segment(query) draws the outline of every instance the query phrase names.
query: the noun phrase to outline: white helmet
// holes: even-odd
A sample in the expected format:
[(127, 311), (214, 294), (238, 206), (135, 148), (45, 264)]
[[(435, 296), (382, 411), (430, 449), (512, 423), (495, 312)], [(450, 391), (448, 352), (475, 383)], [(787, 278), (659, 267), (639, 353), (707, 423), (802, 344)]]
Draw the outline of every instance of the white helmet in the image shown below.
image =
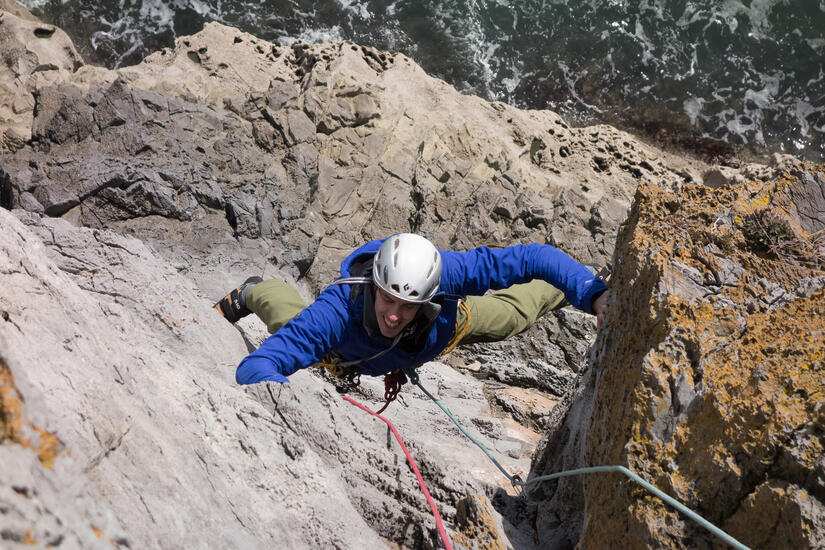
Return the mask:
[(402, 233), (388, 238), (380, 247), (374, 258), (372, 274), (374, 283), (384, 291), (400, 299), (411, 302), (421, 303), (430, 301), (438, 290), (442, 269), (442, 260), (439, 252), (429, 240), (416, 234)]

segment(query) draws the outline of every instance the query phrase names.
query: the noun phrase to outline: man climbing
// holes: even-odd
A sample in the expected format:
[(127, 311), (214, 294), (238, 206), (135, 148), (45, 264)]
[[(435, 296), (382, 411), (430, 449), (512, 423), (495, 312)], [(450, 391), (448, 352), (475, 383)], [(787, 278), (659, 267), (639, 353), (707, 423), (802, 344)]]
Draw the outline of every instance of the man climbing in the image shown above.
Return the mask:
[(429, 240), (414, 234), (397, 234), (386, 239), (368, 242), (349, 255), (341, 264), (341, 278), (325, 289), (309, 307), (292, 287), (280, 280), (252, 277), (217, 303), (215, 307), (232, 324), (253, 312), (266, 324), (271, 336), (256, 350), (243, 359), (236, 371), (236, 381), (242, 385), (267, 381), (288, 382), (287, 375), (320, 362), (336, 374), (382, 375), (401, 368), (418, 366), (462, 344), (499, 341), (524, 331), (544, 314), (569, 304), (596, 316), (599, 328), (607, 309), (607, 285), (583, 265), (552, 246), (535, 244), (499, 248), (481, 247), (465, 252), (438, 250)]

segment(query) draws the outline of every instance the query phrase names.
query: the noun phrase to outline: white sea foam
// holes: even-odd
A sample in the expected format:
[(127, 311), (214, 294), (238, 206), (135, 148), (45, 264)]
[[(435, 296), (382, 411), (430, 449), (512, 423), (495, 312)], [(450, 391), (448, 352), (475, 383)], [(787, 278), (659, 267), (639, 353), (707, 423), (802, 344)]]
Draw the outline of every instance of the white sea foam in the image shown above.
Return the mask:
[(336, 1), (344, 11), (365, 21), (371, 21), (372, 15), (368, 8), (367, 2), (363, 2), (359, 0), (336, 0)]
[(501, 82), (505, 90), (508, 97), (511, 97), (514, 92), (525, 76), (520, 60), (518, 60), (516, 65), (511, 65), (512, 75), (501, 79)]
[(801, 100), (797, 100), (794, 111), (802, 135), (808, 137), (810, 134), (811, 127), (807, 119), (813, 115), (820, 113), (824, 110), (821, 107), (817, 108), (806, 101)]
[[(201, 21), (219, 21), (284, 45), (299, 40), (312, 43), (351, 39), (408, 54), (426, 68), (439, 67), (457, 88), (508, 102), (517, 97), (527, 106), (544, 106), (545, 97), (529, 98), (520, 86), (526, 78), (540, 90), (558, 81), (558, 88), (567, 87), (567, 98), (557, 104), (582, 113), (605, 113), (591, 96), (580, 96), (581, 89), (610, 89), (619, 103), (612, 114), (658, 101), (684, 112), (697, 132), (717, 138), (778, 146), (782, 141), (790, 151), (794, 140), (807, 140), (825, 153), (825, 36), (818, 21), (825, 21), (825, 0), (639, 0), (518, 0), (349, 0), (280, 0), (272, 4), (253, 0), (20, 0), (28, 9), (54, 9), (58, 19), (77, 21), (79, 29), (99, 29), (90, 41), (106, 64), (119, 66), (162, 46), (182, 28), (189, 32)], [(432, 29), (410, 30), (403, 18), (411, 13), (430, 22)], [(414, 42), (435, 37), (441, 48), (434, 52), (431, 44)], [(784, 64), (793, 56), (805, 63)]]
[(586, 75), (586, 71), (579, 73), (574, 72), (563, 62), (559, 61), (557, 64), (564, 74), (564, 78), (567, 85), (570, 96), (581, 105), (590, 110), (603, 114), (605, 112), (594, 105), (588, 103), (581, 98), (576, 90), (576, 84), (578, 80), (578, 77)]
[(173, 28), (173, 23), (175, 14), (175, 10), (165, 2), (157, 0), (149, 1), (144, 1), (140, 3), (139, 15), (142, 21), (153, 21), (158, 29), (169, 28)]
[[(50, 0), (15, 0), (29, 10), (39, 9), (44, 7), (48, 2)], [(62, 3), (64, 4), (69, 0), (62, 0)]]
[(345, 40), (342, 30), (340, 26), (306, 29), (297, 36), (287, 36), (279, 38), (277, 41), (281, 46), (288, 46), (299, 41), (311, 44), (333, 42), (337, 42)]
[[(770, 17), (771, 11), (780, 6), (785, 6), (789, 4), (790, 0), (752, 0), (747, 6), (739, 0), (725, 0), (716, 12), (716, 15), (726, 21), (738, 21), (737, 16), (742, 15), (748, 18), (749, 24), (749, 32), (755, 38), (760, 40), (771, 39), (772, 23)], [(731, 32), (735, 31), (736, 27), (731, 27)]]
[(634, 35), (638, 44), (641, 46), (643, 51), (642, 56), (642, 63), (646, 65), (656, 62), (656, 56), (653, 51), (653, 45), (650, 40), (646, 35), (642, 23), (641, 18), (637, 16), (635, 24), (635, 31)]
[[(805, 86), (808, 88), (817, 83), (821, 82), (825, 82), (825, 72), (822, 67), (820, 67), (818, 76), (815, 78), (809, 79)], [(818, 98), (821, 100), (825, 99), (825, 97), (821, 97), (823, 98)]]
[[(498, 61), (496, 53), (500, 46), (498, 42), (487, 37), (487, 30), (483, 27), (481, 13), (482, 7), (477, 0), (467, 0), (464, 6), (460, 0), (456, 2), (451, 1), (436, 5), (433, 15), (434, 22), (441, 27), (442, 32), (450, 37), (455, 43), (464, 45), (471, 56), (472, 65), (476, 68), (481, 80), (488, 90), (492, 91), (495, 99), (507, 99), (502, 97), (496, 97), (494, 83), (497, 73)], [(467, 9), (466, 13), (461, 13), (462, 6)], [(469, 82), (462, 85), (469, 86)]]
[(779, 92), (780, 84), (784, 78), (784, 73), (778, 72), (771, 75), (760, 75), (763, 87), (759, 90), (753, 89), (746, 90), (745, 95), (745, 104), (747, 107), (748, 101), (752, 101), (758, 108), (762, 109), (774, 106), (776, 104), (775, 99)]
[(699, 115), (700, 116), (705, 100), (698, 97), (690, 97), (683, 102), (683, 109), (690, 119), (691, 125), (696, 126)]
[(806, 39), (806, 43), (814, 50), (821, 50), (825, 49), (825, 38), (815, 38), (813, 39)]

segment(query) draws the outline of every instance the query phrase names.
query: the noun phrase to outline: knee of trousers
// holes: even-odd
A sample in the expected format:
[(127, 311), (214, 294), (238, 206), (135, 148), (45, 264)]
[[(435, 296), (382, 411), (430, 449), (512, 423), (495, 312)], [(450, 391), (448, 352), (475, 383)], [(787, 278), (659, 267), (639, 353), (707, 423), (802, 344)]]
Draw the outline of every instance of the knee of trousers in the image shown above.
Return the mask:
[(274, 333), (293, 318), (305, 308), (306, 304), (293, 287), (284, 281), (271, 279), (253, 286), (248, 293), (246, 301), (247, 308), (258, 316), (267, 326), (269, 332)]

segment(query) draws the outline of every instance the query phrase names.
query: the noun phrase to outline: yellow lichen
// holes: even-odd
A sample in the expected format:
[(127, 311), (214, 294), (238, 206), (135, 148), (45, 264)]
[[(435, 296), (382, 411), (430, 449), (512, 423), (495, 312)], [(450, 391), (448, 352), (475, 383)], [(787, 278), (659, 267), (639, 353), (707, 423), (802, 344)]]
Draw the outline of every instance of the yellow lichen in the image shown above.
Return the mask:
[[(618, 242), (619, 261), (612, 284), (618, 289), (612, 309), (622, 313), (613, 320), (633, 328), (634, 338), (606, 339), (600, 352), (600, 388), (588, 438), (587, 461), (594, 464), (626, 464), (652, 482), (705, 511), (711, 520), (727, 517), (748, 477), (760, 477), (782, 448), (793, 448), (799, 467), (812, 469), (823, 453), (823, 443), (814, 427), (825, 425), (825, 328), (825, 291), (764, 307), (770, 300), (760, 281), (780, 286), (790, 294), (800, 281), (825, 274), (816, 247), (797, 223), (791, 192), (800, 186), (798, 178), (785, 174), (774, 182), (749, 182), (717, 189), (686, 186), (678, 197), (653, 186), (640, 184), (632, 212)], [(592, 524), (600, 523), (603, 535), (613, 522), (619, 540), (629, 541), (628, 512), (643, 533), (635, 547), (645, 547), (645, 536), (656, 542), (654, 525), (668, 524), (659, 505), (649, 510), (637, 502), (639, 491), (615, 485), (606, 493), (602, 484), (591, 483), (588, 490)], [(740, 275), (717, 286), (716, 296), (699, 298), (660, 293), (667, 272), (675, 261), (698, 270), (706, 280), (712, 280), (722, 268), (713, 256), (743, 267)], [(749, 248), (742, 226), (747, 216), (767, 207), (776, 210), (799, 242), (775, 255), (760, 254)], [(675, 385), (691, 399), (690, 408), (676, 419)], [(586, 535), (582, 547), (599, 547), (597, 542)]]
[[(56, 435), (32, 424), (23, 413), (23, 401), (14, 382), (13, 374), (3, 358), (0, 358), (0, 443), (8, 441), (36, 451), (39, 460), (43, 466), (49, 469), (53, 469), (54, 463), (61, 450), (62, 445)], [(38, 441), (36, 447), (32, 442), (32, 437), (36, 433)]]
[(463, 546), (475, 548), (479, 550), (505, 550), (507, 547), (498, 528), (495, 520), (490, 510), (490, 506), (486, 498), (482, 495), (476, 495), (463, 498), (457, 504), (456, 518), (458, 526), (455, 541)]

